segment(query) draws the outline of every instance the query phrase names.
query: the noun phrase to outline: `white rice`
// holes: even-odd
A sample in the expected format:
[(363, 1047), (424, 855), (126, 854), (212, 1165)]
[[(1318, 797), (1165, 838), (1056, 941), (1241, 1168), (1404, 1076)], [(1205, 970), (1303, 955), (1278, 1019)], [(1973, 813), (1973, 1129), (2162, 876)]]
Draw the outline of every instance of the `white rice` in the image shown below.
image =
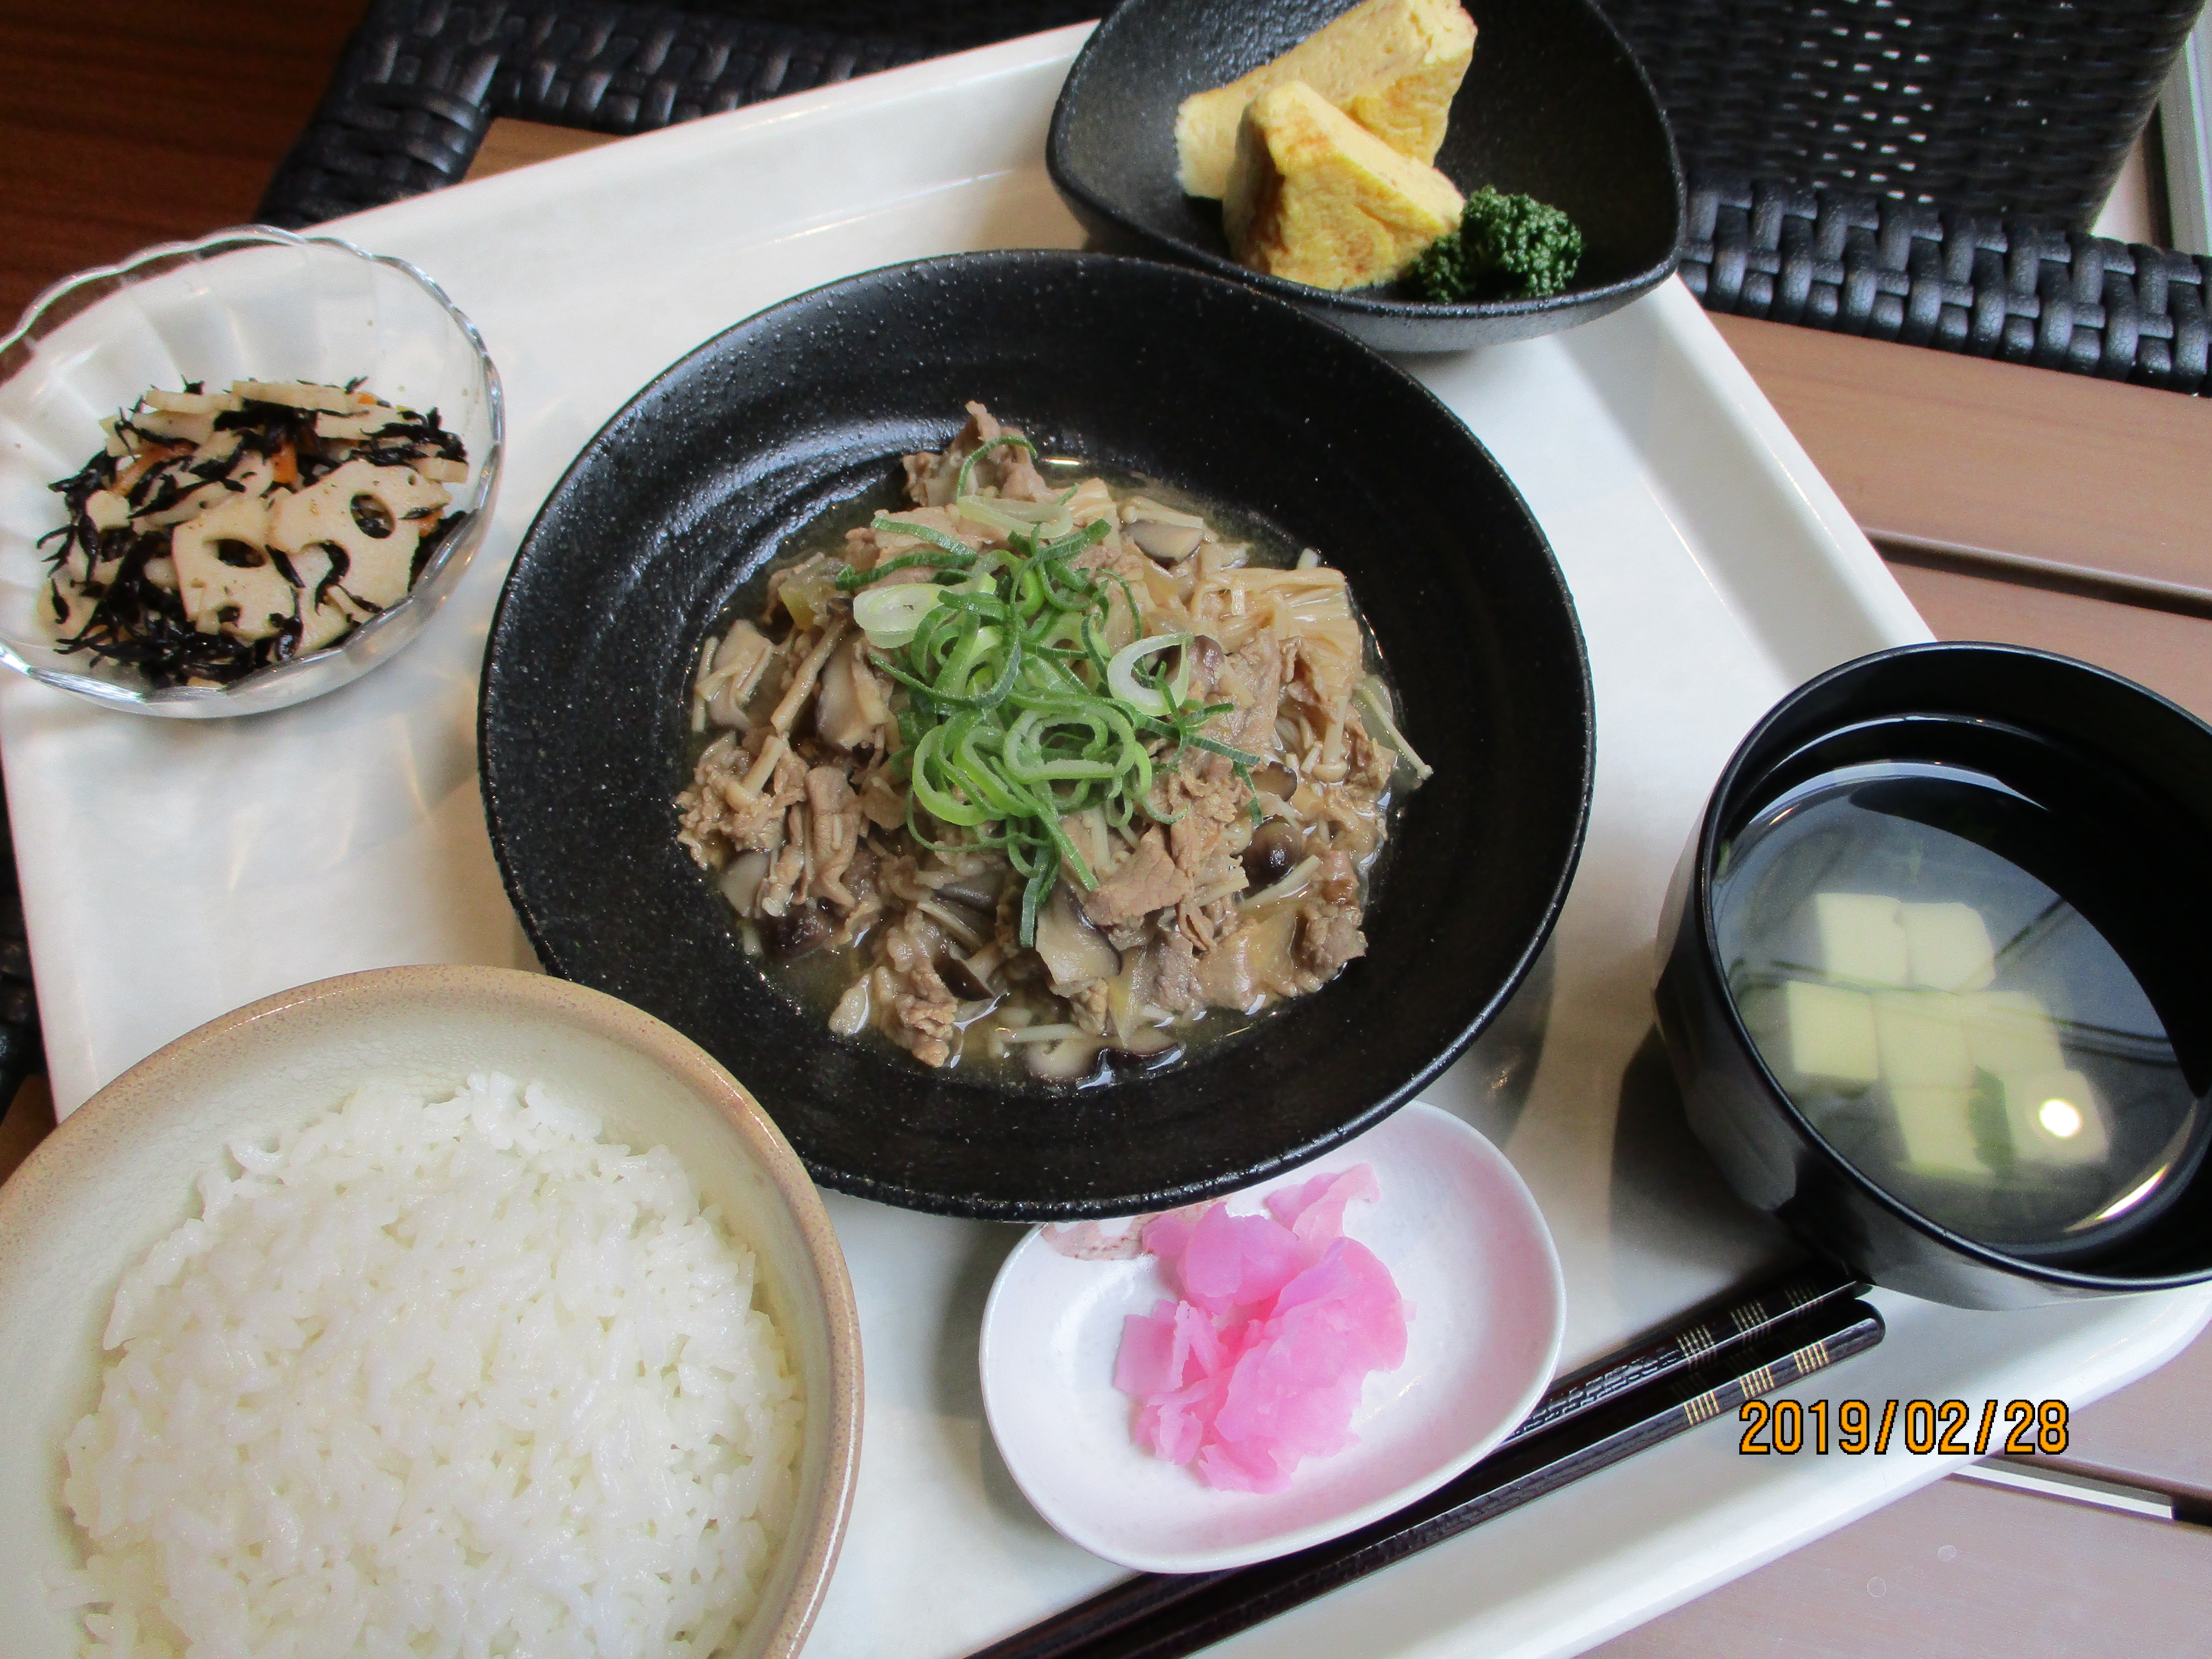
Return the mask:
[(753, 1302), (754, 1261), (666, 1150), (639, 1155), (600, 1140), (599, 1119), (503, 1076), (485, 1076), (446, 1101), (369, 1089), (267, 1150), (234, 1144), (235, 1165), (201, 1176), (202, 1218), (182, 1224), (122, 1279), (104, 1343), (111, 1353), (99, 1406), (69, 1436), (64, 1497), (89, 1540), (88, 1564), (63, 1598), (85, 1608), (86, 1654), (127, 1659), (331, 1659), (335, 1656), (710, 1656), (741, 1633), (793, 1510), (803, 1405), (779, 1334)]

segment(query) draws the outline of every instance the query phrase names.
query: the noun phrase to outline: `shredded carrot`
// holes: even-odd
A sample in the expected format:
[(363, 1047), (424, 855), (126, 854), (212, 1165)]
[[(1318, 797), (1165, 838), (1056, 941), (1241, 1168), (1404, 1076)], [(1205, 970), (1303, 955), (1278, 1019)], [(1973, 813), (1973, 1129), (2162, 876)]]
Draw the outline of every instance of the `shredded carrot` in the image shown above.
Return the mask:
[(119, 471), (107, 488), (113, 494), (125, 496), (145, 472), (177, 455), (191, 453), (196, 447), (188, 443), (150, 443), (138, 452), (127, 466)]

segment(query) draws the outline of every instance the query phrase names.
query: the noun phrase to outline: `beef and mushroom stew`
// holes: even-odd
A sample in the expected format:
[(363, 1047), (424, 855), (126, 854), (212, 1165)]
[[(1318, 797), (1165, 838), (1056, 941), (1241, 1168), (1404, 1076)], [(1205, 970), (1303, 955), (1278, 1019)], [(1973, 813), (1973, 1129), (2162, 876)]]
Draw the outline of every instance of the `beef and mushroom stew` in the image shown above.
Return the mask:
[(1307, 551), (1290, 568), (1262, 565), (1201, 515), (1038, 453), (1027, 438), (972, 403), (968, 423), (946, 450), (904, 459), (904, 505), (771, 569), (762, 594), (702, 642), (691, 695), (691, 726), (704, 745), (677, 805), (683, 844), (720, 885), (751, 949), (820, 999), (840, 1036), (876, 1030), (927, 1065), (1009, 1066), (1049, 1082), (1078, 1082), (1114, 1059), (1167, 1064), (1189, 1040), (1318, 988), (1362, 953), (1366, 884), (1388, 836), (1395, 778), (1416, 784), (1428, 771), (1401, 736), (1343, 576)]

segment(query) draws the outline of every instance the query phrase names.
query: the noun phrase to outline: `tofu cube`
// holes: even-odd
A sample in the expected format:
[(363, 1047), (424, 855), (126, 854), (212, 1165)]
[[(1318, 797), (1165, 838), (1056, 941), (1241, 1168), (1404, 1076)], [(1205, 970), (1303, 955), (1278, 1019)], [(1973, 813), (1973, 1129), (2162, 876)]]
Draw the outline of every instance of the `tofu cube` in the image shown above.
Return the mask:
[(1936, 989), (1957, 992), (1981, 990), (1990, 985), (1995, 978), (1993, 947), (1982, 915), (1966, 903), (1907, 903), (1901, 906), (1901, 923), (1906, 943), (1909, 970), (1912, 984)]
[(2066, 1070), (2056, 1024), (2039, 1000), (2027, 993), (1982, 991), (1960, 997), (1960, 1013), (1973, 1063), (1979, 1068), (2002, 1075), (2022, 1075)]
[(1906, 1166), (1919, 1174), (1963, 1178), (1988, 1178), (1993, 1172), (1978, 1151), (1972, 1125), (1972, 1089), (1967, 1088), (1926, 1087), (1893, 1087), (1888, 1091), (1905, 1149)]
[(1875, 1082), (1881, 1073), (1872, 998), (1863, 992), (1810, 981), (1792, 981), (1783, 986), (1784, 1021), (1790, 1063), (1799, 1076), (1863, 1086)]
[(1896, 898), (1881, 895), (1824, 892), (1816, 895), (1814, 902), (1822, 968), (1832, 976), (1876, 986), (1903, 988), (1910, 983), (1908, 945), (1901, 920), (1902, 905)]
[(2057, 1071), (1999, 1077), (2007, 1121), (2015, 1151), (2021, 1161), (2060, 1166), (2077, 1166), (2101, 1162), (2109, 1150), (2109, 1135), (2097, 1097), (2088, 1079), (2076, 1071)]
[(1927, 1088), (1972, 1089), (1975, 1070), (1956, 997), (1934, 992), (1886, 992), (1873, 996), (1882, 1076), (1892, 1089)]

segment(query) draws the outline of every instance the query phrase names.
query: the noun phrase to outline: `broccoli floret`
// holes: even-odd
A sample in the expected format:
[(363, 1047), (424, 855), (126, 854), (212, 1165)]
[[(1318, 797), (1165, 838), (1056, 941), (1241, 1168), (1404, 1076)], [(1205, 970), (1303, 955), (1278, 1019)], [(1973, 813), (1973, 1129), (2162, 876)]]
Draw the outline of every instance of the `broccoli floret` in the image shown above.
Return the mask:
[(1447, 303), (1474, 300), (1549, 297), (1564, 290), (1575, 275), (1583, 251), (1582, 233), (1565, 212), (1523, 195), (1506, 195), (1485, 186), (1467, 199), (1460, 227), (1433, 243), (1407, 271), (1406, 281), (1419, 298)]

